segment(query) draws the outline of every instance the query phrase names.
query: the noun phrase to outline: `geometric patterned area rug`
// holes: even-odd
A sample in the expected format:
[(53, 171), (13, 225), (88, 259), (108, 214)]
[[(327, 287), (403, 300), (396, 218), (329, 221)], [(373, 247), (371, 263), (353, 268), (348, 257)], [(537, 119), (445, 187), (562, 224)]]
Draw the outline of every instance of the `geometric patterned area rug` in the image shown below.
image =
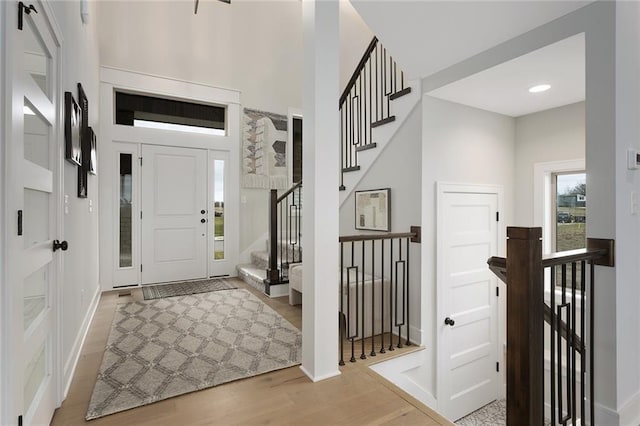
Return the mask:
[(148, 300), (167, 297), (178, 296), (216, 291), (222, 290), (235, 289), (236, 287), (225, 280), (219, 279), (206, 279), (204, 280), (180, 282), (175, 283), (146, 286), (142, 287), (144, 300)]
[(302, 339), (300, 331), (246, 289), (230, 290), (135, 302), (118, 305), (97, 379), (86, 416), (89, 420), (198, 390), (300, 364)]

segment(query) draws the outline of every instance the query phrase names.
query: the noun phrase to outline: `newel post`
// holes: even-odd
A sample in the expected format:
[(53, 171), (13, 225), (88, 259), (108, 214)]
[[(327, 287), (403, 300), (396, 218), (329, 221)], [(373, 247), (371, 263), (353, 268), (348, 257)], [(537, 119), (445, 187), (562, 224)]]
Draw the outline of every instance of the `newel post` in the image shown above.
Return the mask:
[(277, 259), (277, 222), (278, 218), (277, 213), (277, 209), (278, 199), (277, 190), (273, 189), (270, 192), (269, 215), (269, 267), (267, 270), (267, 275), (266, 282), (267, 284), (280, 282), (280, 271), (278, 270)]
[(543, 425), (544, 409), (544, 339), (543, 314), (544, 292), (542, 262), (542, 228), (507, 227), (507, 246), (506, 273), (508, 286), (507, 307), (507, 425)]

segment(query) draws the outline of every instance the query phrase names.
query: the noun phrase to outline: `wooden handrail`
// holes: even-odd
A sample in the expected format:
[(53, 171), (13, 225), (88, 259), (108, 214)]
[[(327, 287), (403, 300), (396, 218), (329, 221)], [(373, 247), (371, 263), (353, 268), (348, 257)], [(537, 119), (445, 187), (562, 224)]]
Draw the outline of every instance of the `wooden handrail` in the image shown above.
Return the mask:
[(293, 186), (284, 193), (277, 198), (277, 201), (278, 203), (285, 199), (287, 196), (291, 194), (294, 190), (298, 188), (302, 185), (302, 181), (295, 183)]
[(364, 53), (354, 72), (351, 77), (346, 86), (339, 100), (339, 107), (343, 104), (358, 77), (360, 73), (364, 67), (370, 55), (376, 47), (378, 41), (377, 37), (374, 36)]
[(373, 240), (382, 240), (402, 238), (413, 238), (417, 236), (417, 233), (413, 232), (406, 233), (395, 233), (373, 234), (363, 234), (357, 235), (339, 236), (339, 242), (343, 243), (344, 242), (370, 241)]
[(609, 252), (605, 249), (593, 249), (584, 248), (573, 250), (553, 253), (548, 255), (545, 255), (542, 260), (542, 264), (543, 268), (551, 267), (573, 262), (595, 260), (606, 256)]

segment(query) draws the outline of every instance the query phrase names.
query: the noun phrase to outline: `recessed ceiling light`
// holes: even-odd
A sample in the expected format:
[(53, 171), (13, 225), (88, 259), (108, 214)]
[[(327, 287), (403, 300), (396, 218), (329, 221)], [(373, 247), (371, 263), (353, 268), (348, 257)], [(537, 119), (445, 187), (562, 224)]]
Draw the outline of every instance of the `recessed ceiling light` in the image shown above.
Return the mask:
[(536, 85), (529, 88), (528, 91), (531, 93), (538, 93), (543, 92), (549, 90), (551, 86), (548, 84), (539, 84), (541, 85)]

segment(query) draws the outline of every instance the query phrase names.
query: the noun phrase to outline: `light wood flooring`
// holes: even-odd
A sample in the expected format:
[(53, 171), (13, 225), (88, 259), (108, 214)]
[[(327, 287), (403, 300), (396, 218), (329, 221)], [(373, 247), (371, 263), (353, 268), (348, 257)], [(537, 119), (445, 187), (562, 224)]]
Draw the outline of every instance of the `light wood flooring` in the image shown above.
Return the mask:
[[(342, 375), (313, 384), (297, 366), (176, 397), (88, 422), (84, 419), (102, 357), (117, 304), (143, 299), (141, 289), (135, 289), (130, 296), (119, 296), (117, 291), (103, 294), (85, 342), (67, 398), (51, 420), (53, 425), (68, 426), (89, 424), (94, 426), (113, 425), (121, 426), (138, 425), (160, 426), (169, 425), (256, 425), (261, 424), (286, 425), (453, 425), (451, 423), (368, 368), (368, 364), (412, 351), (418, 348), (410, 347), (354, 363), (341, 367)], [(301, 328), (302, 312), (299, 306), (293, 307), (288, 304), (288, 297), (270, 299), (239, 280), (233, 280), (237, 287), (246, 288), (278, 312), (296, 327)]]

